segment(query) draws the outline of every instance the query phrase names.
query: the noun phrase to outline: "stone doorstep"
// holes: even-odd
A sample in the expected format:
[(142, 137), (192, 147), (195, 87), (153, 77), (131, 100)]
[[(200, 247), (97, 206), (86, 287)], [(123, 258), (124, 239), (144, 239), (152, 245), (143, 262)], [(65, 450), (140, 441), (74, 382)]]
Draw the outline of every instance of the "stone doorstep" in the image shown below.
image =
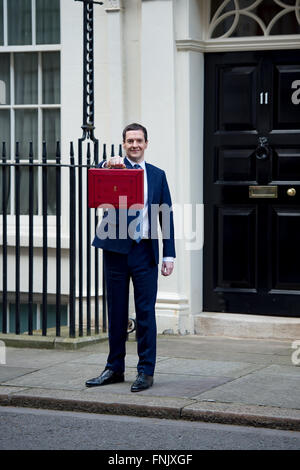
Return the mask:
[(291, 341), (300, 339), (300, 318), (280, 317), (261, 315), (256, 315), (232, 313), (204, 312), (194, 317), (195, 333), (202, 336), (216, 336), (237, 338)]
[(64, 336), (59, 337), (50, 335), (48, 336), (44, 336), (37, 334), (30, 335), (26, 334), (22, 334), (18, 335), (9, 333), (6, 334), (0, 333), (0, 341), (3, 341), (7, 347), (27, 348), (48, 349), (52, 349), (75, 350), (80, 348), (107, 340), (108, 335), (103, 333), (101, 334), (90, 336), (85, 336), (72, 338)]

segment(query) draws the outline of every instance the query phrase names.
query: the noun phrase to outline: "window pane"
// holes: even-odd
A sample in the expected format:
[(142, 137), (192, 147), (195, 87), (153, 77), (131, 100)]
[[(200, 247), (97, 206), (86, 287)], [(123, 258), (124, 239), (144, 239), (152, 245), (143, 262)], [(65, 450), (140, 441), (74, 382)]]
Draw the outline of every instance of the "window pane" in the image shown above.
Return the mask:
[[(2, 158), (3, 142), (7, 143), (6, 144), (6, 158), (10, 158), (10, 110), (0, 110), (0, 158), (2, 162)], [(7, 214), (9, 213), (10, 203), (10, 170), (8, 167), (6, 170), (6, 193), (5, 197)], [(3, 186), (2, 179), (2, 169), (0, 172), (0, 215), (2, 212), (2, 190)]]
[(218, 38), (222, 36), (227, 33), (230, 29), (232, 25), (234, 20), (234, 16), (230, 16), (228, 17), (227, 17), (217, 25), (213, 31), (212, 36), (212, 38)]
[[(259, 4), (252, 10), (254, 14), (258, 17), (262, 19), (266, 26), (267, 25), (268, 25), (273, 18), (279, 13), (282, 11), (282, 7), (277, 4), (272, 0), (264, 0)], [(244, 0), (245, 5), (243, 6), (246, 7), (247, 0)], [(287, 34), (289, 34), (288, 31)]]
[[(5, 173), (6, 177), (5, 179), (6, 181), (6, 189), (5, 195), (6, 213), (9, 214), (10, 214), (10, 167), (6, 167)], [(1, 189), (0, 194), (0, 214), (3, 214), (2, 192), (3, 185), (2, 180), (3, 182), (3, 178), (2, 171), (0, 173), (0, 185)]]
[(43, 104), (60, 104), (60, 52), (50, 52), (42, 54), (43, 80), (43, 101), (42, 99)]
[(10, 104), (10, 55), (5, 53), (6, 54), (0, 54), (0, 105), (5, 105)]
[(36, 44), (60, 44), (60, 0), (36, 0)]
[(50, 215), (56, 215), (56, 169), (54, 168), (48, 168), (47, 173), (47, 190), (48, 188), (47, 195), (47, 214)]
[(10, 158), (10, 112), (11, 111), (7, 110), (0, 109), (0, 146), (1, 144), (0, 153), (0, 158), (2, 158), (2, 147), (4, 141), (6, 144), (6, 157)]
[(15, 138), (16, 142), (19, 142), (19, 149), (20, 159), (27, 159), (29, 155), (29, 143), (33, 142), (34, 159), (38, 159), (38, 148), (37, 144), (38, 138), (38, 111), (30, 109), (17, 109), (15, 112)]
[[(27, 303), (25, 304), (20, 304), (19, 308), (20, 314), (20, 334), (24, 333), (28, 331), (28, 325), (29, 307)], [(9, 330), (10, 334), (15, 332), (15, 328), (16, 304), (9, 303)], [(35, 330), (37, 327), (37, 304), (33, 304), (33, 329)]]
[(3, 33), (4, 35), (3, 24), (3, 0), (0, 0), (0, 45), (3, 45), (4, 43), (4, 38)]
[(270, 34), (273, 35), (294, 34), (300, 34), (300, 25), (297, 20), (295, 13), (296, 12), (292, 12), (290, 13), (282, 16), (275, 24), (272, 28)]
[(7, 2), (8, 14), (8, 45), (25, 45), (32, 44), (32, 30), (31, 7), (31, 0), (10, 0)]
[[(44, 109), (43, 112), (43, 139), (47, 144), (47, 159), (55, 159), (56, 155), (56, 149), (57, 141), (60, 141), (60, 110), (52, 109)], [(55, 168), (48, 168), (47, 173), (47, 179), (48, 189), (47, 198), (48, 196), (47, 205), (47, 211), (48, 215), (56, 215), (56, 175)]]
[(56, 155), (56, 145), (57, 141), (60, 141), (60, 110), (54, 109), (43, 110), (43, 139), (47, 144), (47, 159), (55, 159)]
[(37, 53), (15, 53), (15, 104), (38, 104), (38, 58)]
[[(258, 23), (253, 19), (247, 16), (243, 15), (241, 15), (239, 19), (239, 22), (236, 28), (233, 32), (230, 37), (240, 37), (257, 36), (261, 36), (264, 34), (263, 31)], [(231, 18), (234, 19), (234, 17)]]
[[(6, 181), (5, 202), (6, 208), (6, 214), (10, 214), (10, 167), (6, 167), (5, 173), (6, 177), (5, 179)], [(3, 175), (2, 177), (2, 172), (1, 170), (0, 177), (0, 185), (1, 189), (0, 196), (0, 214), (3, 214), (2, 195), (2, 187), (3, 189), (2, 181)]]
[[(29, 168), (25, 166), (20, 168), (20, 215), (29, 215)], [(33, 172), (33, 181), (34, 179), (33, 188), (33, 211), (34, 215), (38, 215), (38, 169), (34, 167)]]

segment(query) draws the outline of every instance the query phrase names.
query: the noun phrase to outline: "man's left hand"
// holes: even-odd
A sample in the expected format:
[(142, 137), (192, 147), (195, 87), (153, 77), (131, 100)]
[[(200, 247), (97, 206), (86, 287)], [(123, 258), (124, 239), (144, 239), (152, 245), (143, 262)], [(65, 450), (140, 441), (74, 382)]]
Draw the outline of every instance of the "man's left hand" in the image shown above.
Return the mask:
[(168, 276), (172, 274), (174, 266), (174, 262), (170, 261), (163, 261), (161, 270), (161, 274), (164, 276)]

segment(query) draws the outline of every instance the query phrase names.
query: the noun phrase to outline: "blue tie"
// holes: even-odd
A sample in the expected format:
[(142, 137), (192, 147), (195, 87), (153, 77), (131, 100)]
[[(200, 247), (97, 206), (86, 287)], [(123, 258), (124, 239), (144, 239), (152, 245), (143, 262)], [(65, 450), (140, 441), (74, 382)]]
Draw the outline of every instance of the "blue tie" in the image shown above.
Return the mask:
[[(134, 238), (137, 244), (138, 243), (140, 242), (142, 238), (141, 233), (141, 222), (139, 222), (136, 227), (136, 232)], [(134, 164), (133, 167), (135, 169), (141, 169), (142, 167), (138, 164)], [(138, 211), (137, 213), (137, 217), (140, 218), (141, 214), (141, 211)]]

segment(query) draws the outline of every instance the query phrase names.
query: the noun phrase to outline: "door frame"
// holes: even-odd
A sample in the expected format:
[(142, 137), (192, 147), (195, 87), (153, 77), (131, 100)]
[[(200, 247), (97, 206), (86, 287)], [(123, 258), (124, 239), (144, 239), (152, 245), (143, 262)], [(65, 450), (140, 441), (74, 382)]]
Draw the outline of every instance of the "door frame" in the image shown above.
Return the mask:
[[(295, 312), (279, 313), (274, 312), (274, 314), (269, 313), (268, 316), (276, 316), (299, 317), (299, 313), (296, 314)], [(204, 265), (205, 261), (204, 258), (212, 255), (212, 251), (208, 256), (206, 251), (204, 254), (202, 267), (203, 273), (203, 280), (205, 275), (204, 269)], [(211, 274), (214, 267), (212, 258), (209, 262), (209, 271)], [(247, 315), (247, 314), (252, 315), (262, 315), (265, 313), (252, 313), (240, 311), (239, 313)], [(204, 139), (203, 146), (203, 152), (204, 156), (207, 150), (206, 143)], [(260, 53), (263, 58), (263, 52), (267, 54), (267, 51), (248, 51), (251, 52), (256, 52)], [(203, 292), (203, 300), (205, 295), (205, 286), (204, 281), (202, 286)], [(280, 49), (275, 51), (279, 54), (281, 53), (284, 54), (284, 50)], [(204, 311), (204, 301), (202, 306), (204, 312), (212, 311), (206, 308)], [(203, 173), (205, 179), (204, 168), (205, 170), (205, 163), (203, 159), (203, 166), (204, 164)], [(222, 313), (229, 314), (234, 312), (229, 311)], [(203, 104), (204, 110), (206, 105), (204, 99)], [(236, 60), (234, 64), (239, 64)], [(203, 181), (203, 190), (204, 188), (204, 180)], [(204, 243), (204, 251), (206, 247)], [(236, 51), (229, 51), (232, 52), (238, 52)], [(204, 136), (206, 133), (204, 130)], [(203, 126), (205, 127), (206, 122)], [(204, 226), (204, 231), (206, 231), (205, 228)], [(206, 70), (203, 71), (206, 73)], [(205, 225), (205, 218), (204, 223)], [(207, 274), (207, 267), (206, 272)], [(267, 222), (270, 223), (270, 221)], [(291, 294), (292, 296), (292, 291)]]
[[(177, 201), (194, 204), (203, 203), (203, 165), (204, 145), (203, 141), (204, 121), (204, 95), (205, 91), (204, 74), (204, 55), (220, 52), (266, 51), (271, 50), (300, 49), (300, 35), (288, 35), (261, 37), (227, 38), (221, 39), (207, 39), (207, 34), (209, 22), (208, 5), (208, 0), (181, 0), (174, 5), (174, 18), (176, 29), (174, 36), (176, 47), (175, 74), (176, 86), (174, 90), (176, 102), (175, 118), (176, 166), (176, 180), (177, 187), (174, 193)], [(180, 317), (184, 318), (183, 323), (188, 331), (197, 331), (197, 322), (200, 321), (203, 310), (203, 249), (189, 253), (184, 250), (184, 244), (178, 241), (176, 245), (178, 260), (178, 282), (186, 298), (186, 306), (181, 309)], [(185, 262), (180, 262), (181, 258)]]

